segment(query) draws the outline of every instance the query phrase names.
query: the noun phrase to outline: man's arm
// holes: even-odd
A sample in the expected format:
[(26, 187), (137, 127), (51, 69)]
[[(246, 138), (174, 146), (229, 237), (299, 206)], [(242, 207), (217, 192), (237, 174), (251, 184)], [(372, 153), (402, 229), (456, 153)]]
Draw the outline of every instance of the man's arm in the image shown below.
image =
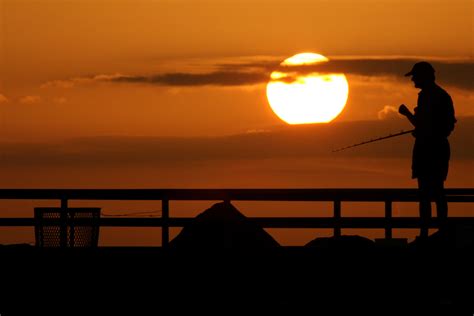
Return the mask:
[(414, 127), (416, 127), (416, 122), (415, 117), (410, 111), (403, 103), (399, 108), (399, 113), (402, 115), (406, 116), (407, 118)]

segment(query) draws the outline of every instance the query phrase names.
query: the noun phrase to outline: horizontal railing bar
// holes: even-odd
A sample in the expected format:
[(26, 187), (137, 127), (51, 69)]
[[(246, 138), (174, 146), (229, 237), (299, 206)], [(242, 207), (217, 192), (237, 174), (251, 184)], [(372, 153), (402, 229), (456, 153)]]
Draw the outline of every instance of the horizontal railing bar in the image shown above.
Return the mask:
[[(336, 222), (342, 228), (378, 228), (382, 229), (389, 225), (391, 228), (419, 228), (421, 223), (419, 217), (395, 217), (388, 219), (381, 217), (345, 217), (338, 219), (327, 217), (258, 217), (249, 217), (248, 220), (266, 228), (333, 228)], [(163, 223), (162, 218), (101, 218), (99, 221), (99, 226), (104, 227), (161, 227)], [(0, 226), (34, 226), (36, 222), (34, 218), (0, 218)], [(182, 217), (184, 218), (170, 218), (168, 221), (170, 227), (182, 227), (193, 222), (195, 218)], [(474, 217), (450, 217), (447, 221), (452, 224), (459, 224), (474, 225)], [(73, 223), (77, 226), (85, 225), (91, 222), (89, 219), (76, 219)], [(41, 221), (43, 225), (48, 224), (57, 224), (61, 222), (55, 218)], [(434, 228), (438, 226), (438, 222), (437, 218), (432, 218), (427, 222), (430, 227)]]
[[(388, 199), (394, 201), (418, 201), (418, 189), (371, 189), (364, 189), (0, 189), (0, 199), (46, 199), (91, 200), (209, 200), (237, 200), (260, 201), (331, 201), (335, 200), (346, 201), (383, 201)], [(450, 188), (445, 191), (449, 201), (474, 202), (474, 188)]]
[[(250, 220), (266, 228), (334, 228), (336, 223), (341, 228), (374, 228), (383, 229), (388, 226), (392, 228), (420, 228), (421, 222), (420, 218), (416, 217), (403, 217), (387, 219), (382, 217), (344, 217), (339, 219), (333, 218), (250, 218)], [(451, 218), (447, 221), (452, 224), (469, 224), (474, 225), (474, 217), (459, 217), (457, 218)], [(428, 221), (428, 226), (432, 228), (438, 227), (439, 223), (438, 219), (434, 218)]]

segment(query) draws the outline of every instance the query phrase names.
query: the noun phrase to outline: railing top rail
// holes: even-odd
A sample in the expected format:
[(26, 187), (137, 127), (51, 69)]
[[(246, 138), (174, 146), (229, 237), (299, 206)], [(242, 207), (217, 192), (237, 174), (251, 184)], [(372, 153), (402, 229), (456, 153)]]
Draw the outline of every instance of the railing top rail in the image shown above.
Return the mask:
[[(227, 200), (268, 201), (385, 201), (416, 201), (418, 196), (418, 189), (394, 188), (360, 188), (356, 189), (348, 188), (326, 188), (322, 189), (308, 188), (300, 189), (0, 189), (0, 199), (51, 199), (96, 200)], [(474, 201), (474, 188), (448, 188), (446, 192), (448, 200), (459, 200)]]

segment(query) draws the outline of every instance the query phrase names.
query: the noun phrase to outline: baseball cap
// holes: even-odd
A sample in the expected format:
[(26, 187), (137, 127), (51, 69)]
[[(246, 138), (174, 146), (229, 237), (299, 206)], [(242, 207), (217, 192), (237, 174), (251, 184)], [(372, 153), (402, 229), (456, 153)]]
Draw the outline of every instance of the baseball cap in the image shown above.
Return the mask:
[(415, 74), (434, 74), (435, 71), (432, 65), (429, 63), (425, 61), (422, 61), (415, 64), (414, 65), (410, 72), (406, 73), (405, 76), (410, 76)]

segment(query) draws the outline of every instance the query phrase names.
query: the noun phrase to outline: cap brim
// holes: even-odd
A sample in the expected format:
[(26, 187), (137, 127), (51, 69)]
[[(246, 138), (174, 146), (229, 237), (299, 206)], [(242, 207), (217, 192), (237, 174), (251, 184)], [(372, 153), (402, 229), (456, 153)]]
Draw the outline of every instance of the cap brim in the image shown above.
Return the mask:
[(404, 75), (405, 77), (413, 75), (413, 71), (411, 71), (409, 72)]

